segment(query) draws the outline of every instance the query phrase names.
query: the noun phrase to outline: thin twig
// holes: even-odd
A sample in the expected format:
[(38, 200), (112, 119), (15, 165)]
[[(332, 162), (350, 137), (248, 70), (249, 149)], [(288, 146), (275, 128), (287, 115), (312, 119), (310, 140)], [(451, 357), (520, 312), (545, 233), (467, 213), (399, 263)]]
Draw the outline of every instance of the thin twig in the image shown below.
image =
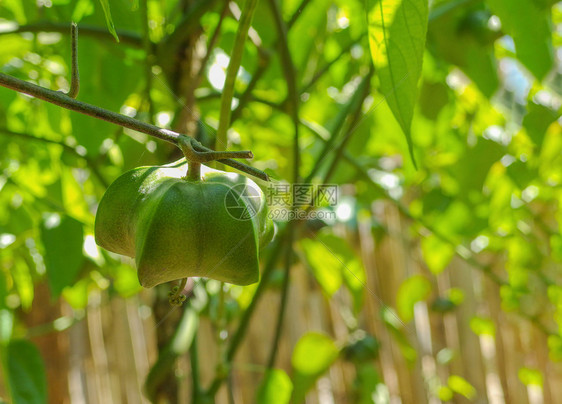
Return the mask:
[(372, 66), (369, 72), (363, 80), (357, 91), (360, 95), (358, 98), (357, 102), (354, 106), (355, 110), (350, 120), (348, 131), (336, 149), (335, 155), (324, 177), (323, 182), (325, 184), (329, 181), (342, 157), (347, 145), (356, 131), (357, 127), (361, 120), (362, 114), (362, 106), (366, 97), (370, 94), (370, 82), (374, 72)]
[(288, 42), (288, 34), (287, 27), (282, 18), (281, 12), (277, 3), (275, 0), (269, 0), (270, 7), (272, 11), (278, 35), (282, 68), (287, 84), (288, 95), (289, 115), (293, 122), (294, 129), (293, 158), (293, 182), (298, 183), (299, 176), (300, 160), (299, 135), (299, 118), (298, 114), (299, 104), (299, 96), (297, 87), (297, 83), (295, 67), (292, 60)]
[(350, 100), (340, 110), (335, 119), (329, 138), (325, 140), (324, 145), (315, 162), (312, 169), (304, 181), (305, 183), (309, 183), (320, 169), (322, 164), (332, 149), (338, 137), (339, 132), (341, 131), (349, 114), (363, 101), (363, 91), (359, 89), (364, 87), (367, 83), (367, 78), (364, 78), (357, 91), (356, 90)]
[[(267, 69), (272, 58), (272, 51), (264, 49), (263, 47), (258, 47), (259, 57), (259, 64), (250, 81), (250, 82), (240, 97), (237, 97), (239, 101), (238, 105), (232, 113), (231, 121), (234, 122), (241, 116), (241, 112), (248, 102), (253, 100), (260, 101), (254, 97), (252, 97), (252, 93), (257, 84), (267, 70)], [(303, 11), (311, 0), (303, 0), (287, 24), (287, 30), (289, 30), (300, 17)], [(280, 49), (281, 43), (278, 38), (272, 47), (273, 51), (277, 51)]]
[[(273, 15), (278, 35), (282, 68), (287, 83), (288, 95), (288, 102), (289, 114), (293, 122), (294, 130), (293, 153), (293, 183), (298, 183), (300, 178), (300, 157), (299, 134), (299, 99), (295, 67), (291, 55), (288, 43), (288, 33), (287, 28), (276, 0), (269, 0), (269, 4)], [(287, 249), (285, 257), (284, 276), (285, 276), (281, 295), (281, 301), (278, 313), (274, 337), (268, 363), (268, 368), (274, 367), (278, 351), (278, 347), (282, 332), (287, 303), (290, 280), (290, 275), (293, 258), (293, 243), (295, 235), (295, 221), (291, 219), (287, 225)], [(295, 210), (294, 204), (291, 209)]]
[(71, 84), (70, 89), (67, 94), (70, 98), (76, 98), (79, 92), (80, 86), (80, 82), (78, 62), (78, 29), (77, 24), (73, 22), (71, 25)]
[[(178, 143), (180, 138), (186, 136), (167, 129), (160, 128), (156, 126), (94, 105), (79, 101), (69, 97), (63, 93), (55, 91), (0, 73), (0, 85), (18, 92), (24, 93), (70, 110), (74, 111), (149, 135), (169, 142), (179, 147)], [(224, 164), (261, 179), (268, 181), (268, 176), (264, 172), (229, 158), (217, 160)], [(214, 151), (201, 145), (197, 145), (195, 149), (200, 152), (212, 152)]]
[(188, 161), (198, 163), (200, 164), (227, 158), (239, 158), (250, 159), (254, 157), (251, 151), (197, 151), (194, 146), (201, 146), (201, 144), (191, 137), (182, 137), (179, 142), (180, 149), (181, 149)]
[(362, 33), (357, 39), (352, 41), (345, 47), (341, 51), (338, 55), (328, 62), (318, 70), (310, 80), (301, 88), (300, 92), (301, 94), (307, 92), (322, 76), (328, 72), (330, 68), (344, 56), (348, 54), (353, 46), (362, 40), (366, 33)]
[(290, 19), (287, 24), (287, 27), (290, 29), (302, 14), (304, 10), (309, 4), (311, 0), (302, 0), (301, 3)]
[(234, 88), (237, 74), (241, 64), (245, 43), (257, 4), (257, 0), (246, 0), (244, 6), (236, 34), (233, 48), (227, 70), (221, 101), (219, 125), (216, 135), (215, 149), (220, 150), (224, 150), (227, 146), (227, 131), (230, 126), (231, 114), (231, 106), (234, 93)]
[(205, 72), (206, 65), (207, 65), (213, 50), (220, 35), (222, 27), (223, 22), (227, 13), (229, 1), (226, 1), (221, 12), (217, 25), (207, 44), (206, 53), (200, 64), (200, 67), (197, 73), (196, 81), (200, 82)]
[(19, 137), (27, 140), (36, 141), (53, 144), (60, 146), (65, 150), (70, 153), (79, 158), (85, 161), (87, 165), (90, 170), (98, 179), (101, 185), (107, 188), (109, 184), (102, 175), (99, 170), (93, 159), (92, 159), (86, 155), (79, 153), (77, 149), (62, 142), (42, 137), (38, 137), (30, 134), (18, 132), (13, 131), (6, 128), (0, 127), (0, 134), (2, 134)]
[(250, 81), (244, 91), (240, 96), (237, 96), (238, 100), (238, 104), (232, 113), (231, 118), (231, 122), (236, 121), (241, 115), (243, 109), (252, 98), (252, 93), (257, 84), (267, 69), (269, 62), (269, 56), (260, 56), (260, 61), (258, 67), (252, 76)]
[(183, 11), (182, 19), (177, 25), (172, 33), (161, 42), (158, 51), (159, 60), (166, 72), (166, 69), (171, 64), (173, 64), (178, 50), (189, 36), (200, 27), (199, 22), (201, 18), (214, 4), (217, 0), (199, 0), (195, 2), (191, 2), (189, 7), (184, 13)]
[(152, 124), (154, 120), (155, 113), (154, 104), (152, 101), (151, 92), (153, 85), (153, 72), (152, 72), (154, 57), (154, 47), (150, 40), (150, 31), (147, 0), (141, 0), (139, 4), (139, 8), (142, 20), (142, 43), (145, 51), (144, 72), (146, 82), (145, 85), (145, 103), (147, 107), (146, 109), (148, 113), (148, 122)]
[[(42, 22), (35, 23), (26, 25), (22, 25), (14, 29), (4, 31), (0, 31), (0, 35), (7, 35), (28, 32), (32, 33), (47, 32), (54, 32), (66, 35), (69, 34), (68, 23)], [(90, 26), (81, 24), (80, 29), (81, 35), (99, 39), (106, 39), (114, 42), (114, 37), (109, 33), (105, 27)], [(133, 46), (138, 48), (142, 47), (142, 40), (139, 35), (131, 31), (117, 31), (121, 43)]]
[(192, 403), (195, 404), (199, 403), (199, 398), (201, 394), (200, 379), (199, 369), (198, 346), (198, 332), (196, 331), (194, 335), (193, 340), (189, 352), (190, 361), (191, 369), (192, 391)]
[(286, 250), (283, 274), (284, 275), (281, 292), (281, 298), (275, 326), (275, 330), (270, 352), (267, 363), (267, 368), (272, 369), (275, 365), (275, 363), (279, 349), (279, 344), (281, 337), (288, 299), (288, 294), (290, 283), (290, 273), (293, 262), (293, 257), (294, 253), (293, 249), (293, 245), (295, 233), (295, 221), (290, 221), (287, 225), (287, 231)]

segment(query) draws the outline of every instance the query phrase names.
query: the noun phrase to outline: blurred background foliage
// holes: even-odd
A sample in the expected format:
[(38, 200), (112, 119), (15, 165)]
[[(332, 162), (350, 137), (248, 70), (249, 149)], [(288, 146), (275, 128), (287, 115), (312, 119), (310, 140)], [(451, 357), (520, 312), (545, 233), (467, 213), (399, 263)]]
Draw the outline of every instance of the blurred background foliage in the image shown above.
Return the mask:
[[(288, 31), (286, 38), (279, 34), (270, 2), (262, 0), (256, 10), (236, 82), (232, 126), (228, 133), (229, 149), (253, 150), (252, 165), (268, 172), (275, 181), (291, 181), (295, 151), (286, 62), (282, 56), (285, 41), (294, 66), (299, 102), (299, 170), (302, 180), (341, 186), (335, 221), (312, 220), (299, 224), (292, 266), (328, 300), (344, 292), (350, 299), (337, 300), (345, 333), (306, 328), (289, 347), (289, 366), (260, 363), (260, 386), (249, 386), (259, 403), (300, 402), (336, 361), (345, 361), (349, 395), (334, 402), (390, 402), (398, 396), (407, 403), (406, 385), (397, 390), (385, 377), (382, 353), (395, 343), (408, 364), (417, 362), (423, 353), (411, 330), (420, 307), (428, 307), (431, 315), (446, 318), (472, 303), (464, 298), (471, 283), (444, 288), (438, 285), (444, 274), (460, 270), (489, 280), (496, 286), (481, 293), (480, 305), (499, 296), (501, 311), (543, 334), (551, 363), (562, 360), (562, 219), (560, 207), (562, 200), (562, 3), (551, 0), (435, 0), (429, 4), (425, 46), (425, 28), (389, 20), (397, 38), (413, 38), (418, 45), (393, 44), (395, 51), (407, 57), (424, 57), (402, 86), (390, 88), (372, 42), (380, 28), (371, 13), (378, 1), (340, 0), (289, 0), (278, 5)], [(16, 403), (47, 402), (49, 360), (66, 361), (65, 357), (46, 356), (37, 336), (64, 333), (82, 321), (98, 300), (133, 299), (155, 324), (170, 323), (147, 348), (165, 357), (166, 342), (177, 337), (177, 330), (197, 323), (165, 307), (168, 287), (142, 292), (132, 263), (96, 247), (92, 233), (95, 208), (108, 185), (124, 171), (141, 165), (167, 164), (180, 156), (175, 146), (0, 87), (0, 336), (4, 397)], [(220, 97), (243, 3), (199, 0), (3, 0), (0, 4), (0, 66), (3, 73), (56, 90), (68, 90), (70, 77), (69, 23), (74, 20), (79, 26), (80, 100), (148, 122), (187, 133), (212, 147), (219, 119)], [(233, 331), (252, 307), (257, 286), (227, 287), (223, 303), (216, 282), (197, 279), (186, 311), (220, 329)], [(425, 382), (427, 401), (484, 402), (486, 394), (467, 377), (452, 371)], [(366, 236), (381, 245), (396, 230), (417, 268), (412, 271), (367, 264), (364, 242)], [(503, 326), (491, 307), (459, 318), (468, 334), (495, 336)], [(554, 365), (532, 365), (514, 363), (521, 385), (537, 386), (545, 403), (552, 397), (543, 387)], [(261, 257), (274, 268), (266, 288), (278, 297), (288, 276), (275, 243)], [(369, 288), (375, 272), (398, 272), (396, 284)], [(364, 324), (374, 315), (392, 338), (385, 342)], [(169, 381), (157, 378), (152, 397), (179, 398), (161, 387)], [(411, 126), (396, 114), (411, 99)], [(395, 227), (384, 214), (393, 208), (406, 225)], [(446, 348), (434, 353), (444, 366), (452, 361)], [(68, 394), (50, 392), (50, 402), (69, 402)], [(422, 10), (427, 2), (386, 2)], [(509, 395), (502, 384), (505, 402), (538, 402)], [(193, 329), (185, 350), (170, 356), (172, 362), (193, 347)], [(409, 155), (406, 132), (410, 138), (417, 169)], [(375, 313), (365, 311), (370, 301), (379, 306)], [(269, 338), (258, 342), (276, 353)]]

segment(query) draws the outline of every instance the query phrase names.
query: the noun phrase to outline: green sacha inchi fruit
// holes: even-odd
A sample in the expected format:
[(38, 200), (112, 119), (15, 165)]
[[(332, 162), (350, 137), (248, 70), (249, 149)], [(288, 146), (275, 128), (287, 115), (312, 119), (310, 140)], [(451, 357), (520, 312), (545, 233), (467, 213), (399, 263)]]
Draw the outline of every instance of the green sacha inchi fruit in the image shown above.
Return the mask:
[(274, 232), (263, 193), (256, 183), (243, 175), (216, 170), (201, 165), (201, 180), (186, 179), (187, 163), (184, 159), (166, 166), (149, 166), (136, 168), (123, 174), (109, 186), (99, 205), (95, 221), (95, 242), (108, 251), (135, 258), (140, 285), (150, 288), (162, 283), (189, 277), (205, 277), (239, 285), (247, 285), (259, 281), (259, 249), (270, 242)]

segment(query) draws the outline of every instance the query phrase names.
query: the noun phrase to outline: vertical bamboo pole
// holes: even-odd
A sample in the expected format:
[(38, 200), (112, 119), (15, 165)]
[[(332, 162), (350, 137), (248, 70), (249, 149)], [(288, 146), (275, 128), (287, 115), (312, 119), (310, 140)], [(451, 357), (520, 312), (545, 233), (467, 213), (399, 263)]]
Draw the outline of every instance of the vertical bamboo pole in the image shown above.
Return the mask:
[(101, 292), (94, 292), (90, 293), (90, 304), (86, 318), (87, 320), (91, 352), (92, 372), (88, 377), (93, 379), (89, 385), (93, 388), (95, 385), (96, 392), (99, 402), (110, 404), (114, 403), (111, 391), (111, 384), (109, 376), (108, 358), (107, 357), (103, 333), (103, 320), (101, 312)]
[(478, 336), (474, 333), (470, 327), (470, 321), (475, 314), (475, 310), (478, 304), (477, 297), (475, 293), (475, 285), (479, 278), (472, 268), (462, 261), (455, 258), (449, 272), (451, 279), (452, 286), (459, 287), (464, 291), (465, 297), (464, 301), (456, 311), (459, 342), (459, 345), (463, 367), (462, 375), (468, 380), (476, 390), (477, 400), (485, 400), (487, 390), (486, 386), (485, 373)]

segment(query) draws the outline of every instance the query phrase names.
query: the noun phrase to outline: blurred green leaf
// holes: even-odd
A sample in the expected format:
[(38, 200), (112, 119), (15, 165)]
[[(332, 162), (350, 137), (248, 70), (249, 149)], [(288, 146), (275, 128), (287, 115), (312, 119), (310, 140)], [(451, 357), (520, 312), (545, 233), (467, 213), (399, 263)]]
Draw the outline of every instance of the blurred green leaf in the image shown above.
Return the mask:
[(552, 361), (558, 362), (562, 361), (562, 337), (559, 335), (552, 335), (548, 337), (548, 341), (549, 357)]
[(77, 309), (84, 309), (87, 307), (90, 287), (94, 283), (91, 278), (86, 278), (78, 280), (71, 285), (64, 288), (62, 295), (66, 301), (72, 308)]
[(418, 94), (418, 82), (421, 74), (428, 20), (428, 2), (424, 0), (368, 0), (367, 5), (371, 54), (375, 68), (380, 80), (381, 89), (387, 100), (389, 106), (406, 136), (412, 160), (415, 164), (411, 134), (411, 123)]
[(405, 325), (400, 319), (394, 310), (388, 306), (383, 306), (381, 309), (381, 316), (386, 326), (390, 331), (394, 341), (397, 343), (404, 358), (411, 364), (416, 362), (418, 355), (416, 349), (412, 345), (403, 331), (405, 326)]
[(443, 108), (450, 102), (449, 95), (449, 89), (447, 85), (441, 82), (436, 82), (424, 80), (420, 92), (419, 103), (422, 114), (429, 119), (435, 120)]
[(279, 369), (272, 369), (266, 373), (258, 389), (257, 398), (257, 404), (288, 404), (290, 401), (293, 388), (291, 380), (283, 370)]
[(3, 307), (0, 311), (0, 346), (4, 346), (8, 343), (10, 339), (12, 334), (14, 318), (13, 311), (12, 311)]
[(518, 376), (522, 383), (527, 386), (532, 385), (543, 387), (543, 376), (540, 370), (524, 367), (519, 369)]
[(456, 375), (451, 375), (448, 379), (448, 385), (451, 390), (456, 393), (461, 395), (470, 400), (476, 397), (476, 391), (474, 387), (467, 381), (463, 377)]
[(521, 61), (535, 76), (540, 82), (553, 67), (554, 59), (552, 42), (551, 21), (549, 12), (540, 8), (535, 0), (489, 0), (487, 2), (494, 13), (500, 18), (502, 25), (502, 29), (508, 34), (512, 36), (515, 43), (517, 56)]
[(465, 19), (470, 18), (470, 14), (478, 11), (469, 11), (467, 16), (465, 9), (459, 7), (451, 12), (445, 13), (433, 21), (428, 31), (428, 37), (429, 49), (437, 54), (438, 61), (442, 59), (459, 67), (476, 85), (485, 96), (489, 98), (495, 93), (499, 85), (496, 61), (493, 46), (493, 40), (482, 42), (472, 30), (464, 31), (461, 28)]
[(455, 255), (455, 248), (449, 243), (443, 241), (435, 235), (430, 235), (430, 236), (423, 238), (421, 242), (421, 246), (424, 259), (428, 267), (432, 273), (437, 274), (441, 273), (447, 266)]
[(438, 392), (438, 396), (440, 400), (447, 402), (452, 400), (454, 396), (454, 393), (449, 387), (445, 386), (440, 386)]
[(328, 370), (339, 354), (339, 351), (332, 339), (322, 334), (316, 333), (307, 333), (301, 337), (294, 348), (291, 361), (294, 372), (293, 384), (294, 382), (293, 402), (298, 403), (302, 401), (306, 393), (314, 384), (318, 377)]
[(414, 305), (418, 302), (426, 299), (429, 295), (432, 289), (431, 283), (424, 277), (420, 275), (415, 275), (402, 282), (397, 293), (396, 301), (398, 313), (399, 313), (401, 318), (405, 321), (409, 321), (413, 319), (414, 315)]
[(83, 251), (83, 227), (81, 223), (74, 219), (66, 215), (50, 214), (44, 220), (41, 227), (41, 237), (45, 250), (44, 256), (48, 282), (53, 295), (58, 296), (66, 286), (72, 285), (76, 279), (82, 267), (84, 260)]
[(318, 241), (311, 239), (303, 239), (300, 243), (308, 263), (317, 281), (327, 295), (331, 296), (342, 286), (342, 274), (340, 269), (343, 264), (334, 256), (328, 252), (326, 248)]
[[(31, 273), (31, 269), (25, 259), (22, 257), (14, 260), (11, 270), (11, 275), (16, 287), (20, 299), (21, 305), (24, 310), (30, 310), (34, 296), (34, 290), (33, 279)], [(29, 258), (26, 253), (27, 258)]]
[(495, 335), (495, 326), (494, 322), (490, 319), (479, 317), (473, 317), (470, 321), (470, 326), (473, 332), (478, 335), (488, 335), (494, 337)]
[(374, 337), (361, 330), (358, 330), (351, 335), (347, 344), (343, 347), (341, 352), (344, 358), (356, 364), (358, 364), (375, 360), (378, 356), (380, 345), (379, 341)]
[(137, 273), (136, 269), (128, 265), (120, 265), (115, 268), (112, 268), (112, 274), (114, 277), (114, 286), (117, 292), (122, 296), (126, 298), (134, 295), (138, 293), (143, 289), (139, 282)]
[(357, 367), (356, 380), (355, 386), (357, 390), (357, 404), (373, 404), (373, 397), (376, 395), (377, 389), (383, 382), (376, 369), (372, 363), (364, 363)]
[(44, 363), (37, 348), (30, 342), (26, 340), (13, 340), (6, 346), (6, 375), (9, 383), (13, 404), (38, 404), (47, 403), (47, 383)]
[(527, 113), (524, 118), (523, 125), (530, 137), (540, 152), (547, 129), (550, 125), (557, 120), (560, 115), (558, 112), (539, 104), (530, 101), (527, 107)]
[(462, 186), (460, 193), (461, 198), (468, 198), (472, 190), (476, 191), (480, 193), (490, 169), (492, 165), (502, 157), (505, 152), (504, 147), (493, 141), (482, 138), (479, 138), (475, 146), (467, 149), (463, 156), (455, 166), (453, 172), (458, 181)]
[(334, 294), (340, 287), (343, 281), (352, 295), (354, 304), (354, 308), (356, 312), (360, 311), (363, 301), (365, 290), (366, 277), (364, 268), (353, 250), (349, 246), (346, 241), (332, 234), (326, 233), (319, 233), (315, 239), (302, 239), (301, 244), (307, 260), (316, 278), (323, 289), (330, 296)]
[(118, 43), (119, 39), (116, 31), (114, 26), (113, 19), (112, 19), (110, 7), (109, 0), (99, 0), (101, 5), (103, 9), (104, 14), (108, 30), (113, 36)]

